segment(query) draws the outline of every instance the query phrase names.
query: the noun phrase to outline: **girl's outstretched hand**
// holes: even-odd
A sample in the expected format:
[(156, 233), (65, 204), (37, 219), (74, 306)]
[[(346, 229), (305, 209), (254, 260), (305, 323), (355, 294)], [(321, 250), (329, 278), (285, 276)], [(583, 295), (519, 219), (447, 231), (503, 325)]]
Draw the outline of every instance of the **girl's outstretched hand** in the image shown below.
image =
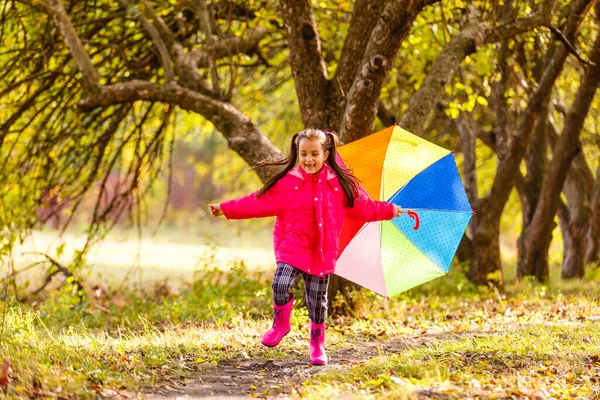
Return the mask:
[(394, 217), (398, 217), (402, 215), (403, 213), (402, 207), (397, 205), (394, 205), (395, 209), (395, 213)]
[(220, 204), (208, 204), (208, 206), (212, 215), (215, 217), (217, 217), (223, 215)]

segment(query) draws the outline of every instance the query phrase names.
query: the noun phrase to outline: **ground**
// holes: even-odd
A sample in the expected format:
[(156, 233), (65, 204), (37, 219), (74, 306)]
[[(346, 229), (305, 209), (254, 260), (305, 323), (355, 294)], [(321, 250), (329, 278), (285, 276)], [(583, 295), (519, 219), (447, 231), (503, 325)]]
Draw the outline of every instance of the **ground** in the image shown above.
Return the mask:
[[(87, 279), (83, 298), (70, 281), (23, 301), (15, 301), (11, 288), (4, 304), (0, 340), (0, 387), (7, 398), (144, 398), (148, 399), (185, 398), (246, 398), (250, 397), (302, 399), (344, 398), (527, 399), (600, 399), (600, 267), (588, 266), (585, 280), (560, 281), (560, 264), (552, 264), (550, 282), (542, 284), (531, 280), (514, 281), (514, 260), (503, 270), (504, 286), (476, 286), (467, 281), (460, 265), (453, 265), (449, 275), (387, 300), (364, 289), (331, 302), (326, 347), (330, 362), (326, 367), (308, 365), (308, 313), (300, 295), (292, 317), (292, 330), (277, 348), (269, 349), (260, 344), (261, 335), (270, 326), (272, 307), (269, 284), (273, 271), (255, 269), (243, 262), (224, 262), (216, 255), (185, 254), (193, 249), (182, 244), (176, 249), (169, 249), (180, 268), (169, 266), (166, 259), (156, 268), (167, 273), (188, 271), (184, 281), (175, 287), (161, 279), (158, 285), (131, 279), (132, 287), (111, 285), (106, 281), (121, 267), (99, 268), (108, 276), (100, 283)], [(159, 242), (147, 243), (159, 255)], [(133, 271), (148, 271), (140, 266)]]
[[(305, 352), (294, 350), (287, 352), (288, 356), (279, 360), (268, 359), (244, 360), (220, 364), (201, 372), (194, 378), (178, 382), (165, 383), (160, 387), (147, 387), (139, 394), (142, 398), (155, 400), (166, 399), (246, 399), (252, 397), (272, 399), (285, 398), (292, 394), (298, 396), (302, 391), (301, 384), (313, 376), (336, 371), (343, 372), (356, 365), (361, 364), (383, 353), (391, 355), (408, 348), (414, 348), (432, 343), (436, 340), (455, 340), (459, 335), (428, 334), (417, 337), (408, 337), (394, 342), (377, 340), (349, 343), (339, 346), (335, 351), (328, 351), (329, 363), (325, 366), (314, 366), (308, 362), (308, 347)], [(285, 337), (280, 345), (285, 353)]]

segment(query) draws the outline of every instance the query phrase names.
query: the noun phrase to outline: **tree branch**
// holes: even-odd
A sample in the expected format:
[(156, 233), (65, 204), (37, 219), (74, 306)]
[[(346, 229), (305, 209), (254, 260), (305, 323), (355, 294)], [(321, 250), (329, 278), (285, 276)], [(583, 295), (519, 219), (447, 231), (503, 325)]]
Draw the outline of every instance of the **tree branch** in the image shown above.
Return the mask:
[(185, 51), (183, 47), (176, 39), (174, 34), (161, 17), (157, 15), (152, 7), (147, 2), (142, 2), (140, 9), (148, 21), (152, 21), (151, 24), (158, 33), (160, 38), (159, 42), (164, 43), (175, 60), (175, 68), (181, 85), (214, 98), (220, 98), (219, 93), (214, 91), (208, 84), (198, 71), (198, 67), (189, 54)]
[(561, 31), (552, 24), (547, 24), (546, 26), (566, 47), (581, 63), (588, 66), (593, 65), (589, 60), (585, 60), (581, 55), (564, 35)]
[[(267, 158), (283, 159), (281, 151), (276, 148), (268, 138), (261, 133), (248, 117), (232, 105), (193, 91), (173, 83), (165, 84), (157, 84), (144, 81), (135, 80), (129, 82), (112, 86), (102, 86), (98, 94), (82, 99), (79, 104), (84, 109), (89, 109), (101, 106), (107, 106), (122, 103), (128, 103), (141, 100), (176, 104), (183, 109), (199, 113), (212, 122), (228, 141), (228, 146), (235, 151), (250, 165), (254, 165)], [(264, 180), (273, 171), (265, 168), (257, 170), (260, 178)]]
[(49, 7), (48, 9), (51, 13), (65, 40), (65, 42), (74, 58), (82, 75), (82, 85), (85, 90), (90, 93), (95, 93), (100, 85), (98, 73), (84, 47), (74, 28), (70, 19), (67, 15), (61, 0), (49, 0)]
[[(211, 23), (206, 5), (204, 0), (196, 0), (196, 6), (194, 10), (198, 19), (200, 22), (200, 26), (205, 35), (207, 45), (210, 46), (214, 44), (215, 42), (213, 35)], [(220, 93), (220, 88), (218, 72), (214, 58), (208, 58), (208, 62), (211, 72), (213, 87), (213, 91)]]
[[(174, 75), (171, 66), (171, 61), (167, 47), (158, 30), (142, 13), (132, 7), (128, 0), (118, 0), (121, 5), (129, 12), (131, 12), (140, 22), (152, 39), (153, 44), (157, 49), (162, 66), (165, 70), (165, 74), (168, 82), (174, 81)], [(140, 10), (154, 17), (152, 20), (155, 24), (160, 22), (152, 9), (146, 2), (142, 2), (139, 6), (142, 10)]]
[[(53, 258), (45, 253), (37, 252), (27, 252), (22, 254), (40, 255), (46, 258), (46, 259), (52, 266), (48, 271), (41, 287), (34, 291), (32, 294), (36, 295), (42, 291), (51, 281), (53, 277), (59, 273), (63, 273), (67, 278), (71, 277), (75, 278), (74, 274), (69, 270)], [(84, 288), (80, 282), (76, 279), (72, 282), (78, 287), (78, 293), (84, 293)], [(81, 299), (85, 296), (79, 294)], [(52, 268), (55, 268), (55, 270), (51, 272)]]
[(217, 60), (221, 58), (227, 57), (238, 54), (245, 54), (250, 55), (257, 51), (258, 45), (261, 40), (267, 36), (268, 30), (264, 27), (258, 27), (250, 29), (246, 29), (241, 37), (230, 37), (221, 39), (205, 46), (201, 49), (196, 49), (189, 53), (190, 59), (196, 64), (198, 68), (205, 68), (209, 66), (209, 59)]
[(339, 131), (345, 142), (350, 142), (371, 133), (377, 110), (376, 105), (385, 79), (400, 46), (403, 40), (409, 32), (413, 22), (423, 8), (435, 1), (390, 0), (386, 5), (380, 18), (371, 35), (356, 75), (349, 91), (346, 96), (348, 100)]
[(445, 85), (450, 82), (463, 59), (468, 55), (476, 51), (478, 45), (501, 41), (530, 30), (549, 21), (554, 0), (545, 0), (540, 9), (531, 16), (523, 18), (491, 28), (486, 22), (478, 21), (475, 16), (470, 16), (471, 24), (454, 36), (444, 48), (433, 64), (430, 71), (421, 87), (411, 98), (406, 111), (400, 120), (399, 125), (417, 135), (421, 133), (433, 106), (442, 95)]
[(343, 93), (348, 93), (353, 82), (367, 46), (372, 32), (378, 21), (384, 8), (385, 0), (357, 0), (355, 4), (348, 31), (345, 38), (335, 77)]
[(42, 1), (28, 0), (17, 0), (21, 3), (25, 4), (34, 9), (45, 14), (52, 16), (54, 12), (53, 11), (46, 3)]
[(304, 126), (321, 126), (325, 118), (326, 109), (325, 105), (329, 98), (326, 66), (321, 54), (321, 44), (310, 0), (281, 0), (281, 13), (285, 23), (289, 49), (289, 58), (301, 111)]

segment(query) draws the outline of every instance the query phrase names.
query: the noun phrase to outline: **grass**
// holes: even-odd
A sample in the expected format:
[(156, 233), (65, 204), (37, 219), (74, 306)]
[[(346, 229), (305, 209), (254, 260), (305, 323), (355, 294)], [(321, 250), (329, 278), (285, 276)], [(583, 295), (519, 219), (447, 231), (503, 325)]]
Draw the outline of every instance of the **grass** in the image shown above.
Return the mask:
[[(330, 356), (345, 352), (355, 352), (357, 358), (366, 347), (379, 348), (378, 356), (363, 362), (348, 362), (314, 376), (291, 389), (292, 398), (352, 397), (365, 398), (598, 398), (600, 391), (600, 278), (596, 269), (589, 271), (588, 282), (553, 282), (546, 286), (528, 280), (520, 283), (507, 282), (503, 290), (492, 287), (475, 287), (465, 280), (459, 268), (453, 268), (451, 276), (426, 284), (389, 301), (366, 291), (349, 294), (355, 305), (350, 316), (331, 316), (329, 323), (327, 346)], [(83, 303), (66, 287), (42, 301), (27, 304), (5, 303), (0, 344), (0, 361), (6, 360), (12, 368), (10, 385), (1, 383), (8, 375), (0, 373), (0, 387), (6, 386), (8, 398), (47, 397), (93, 398), (110, 393), (131, 395), (141, 389), (196, 376), (204, 371), (218, 370), (222, 364), (237, 364), (245, 360), (285, 360), (294, 354), (306, 357), (308, 314), (300, 302), (292, 319), (293, 331), (286, 338), (286, 348), (266, 349), (259, 344), (261, 335), (270, 324), (271, 305), (268, 273), (248, 270), (239, 262), (229, 269), (210, 268), (198, 274), (176, 294), (161, 286), (149, 287), (143, 291), (112, 292), (102, 287), (91, 289)], [(331, 309), (344, 308), (334, 303)]]
[(589, 398), (600, 396), (600, 339), (597, 326), (585, 324), (575, 329), (571, 326), (547, 326), (541, 324), (517, 329), (500, 328), (494, 334), (483, 336), (473, 333), (462, 335), (456, 340), (438, 340), (420, 348), (409, 349), (375, 358), (350, 370), (324, 374), (305, 384), (303, 396), (315, 397), (324, 392), (331, 396), (354, 392), (361, 398), (384, 396), (388, 398), (408, 398), (436, 394), (452, 398), (509, 398), (513, 397)]

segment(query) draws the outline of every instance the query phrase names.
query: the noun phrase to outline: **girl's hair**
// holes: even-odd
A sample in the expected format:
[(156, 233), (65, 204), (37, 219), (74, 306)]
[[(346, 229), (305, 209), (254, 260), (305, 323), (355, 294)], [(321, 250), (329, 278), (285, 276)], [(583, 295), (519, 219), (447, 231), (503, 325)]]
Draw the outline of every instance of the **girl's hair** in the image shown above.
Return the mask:
[(319, 140), (322, 146), (323, 152), (329, 152), (326, 162), (333, 170), (337, 176), (344, 191), (347, 201), (347, 207), (354, 207), (354, 200), (358, 198), (359, 190), (359, 185), (358, 180), (346, 167), (338, 165), (336, 160), (337, 148), (340, 144), (339, 136), (332, 132), (325, 132), (317, 129), (309, 128), (292, 135), (290, 152), (289, 156), (279, 161), (263, 161), (253, 168), (259, 168), (269, 166), (284, 166), (283, 170), (270, 177), (261, 189), (257, 192), (257, 197), (262, 196), (293, 168), (295, 167), (298, 157), (298, 149), (300, 140), (304, 139), (313, 140)]

